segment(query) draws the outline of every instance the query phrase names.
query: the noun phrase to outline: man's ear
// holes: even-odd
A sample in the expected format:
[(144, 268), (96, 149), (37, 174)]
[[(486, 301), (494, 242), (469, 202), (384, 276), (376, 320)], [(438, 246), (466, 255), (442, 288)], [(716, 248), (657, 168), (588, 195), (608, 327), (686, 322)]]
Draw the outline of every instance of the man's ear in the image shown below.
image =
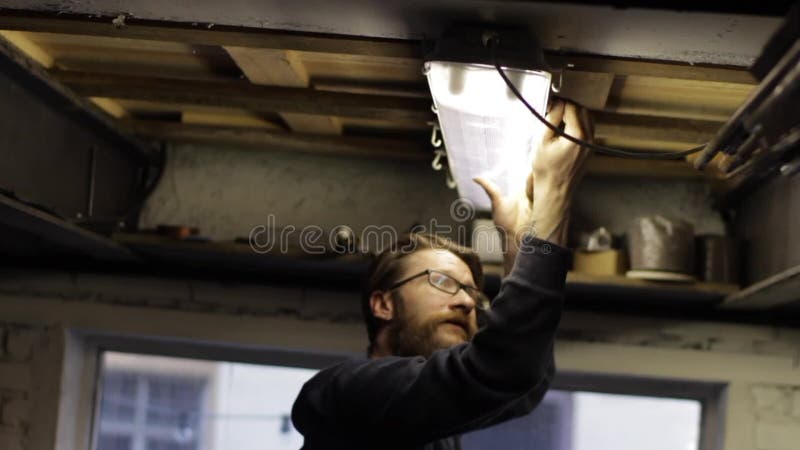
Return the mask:
[(376, 290), (371, 293), (370, 300), (370, 306), (374, 317), (388, 321), (392, 320), (395, 314), (394, 303), (390, 292)]

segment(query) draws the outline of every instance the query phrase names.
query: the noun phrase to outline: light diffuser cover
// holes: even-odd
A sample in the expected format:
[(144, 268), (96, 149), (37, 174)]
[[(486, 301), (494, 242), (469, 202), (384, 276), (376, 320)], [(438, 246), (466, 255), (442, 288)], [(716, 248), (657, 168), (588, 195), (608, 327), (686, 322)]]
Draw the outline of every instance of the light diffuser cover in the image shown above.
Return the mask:
[[(477, 209), (487, 211), (491, 209), (489, 198), (473, 178), (483, 176), (497, 183), (502, 193), (508, 195), (523, 189), (542, 136), (544, 127), (506, 85), (503, 79), (492, 65), (462, 63), (443, 61), (427, 61), (425, 68), (447, 153), (449, 167), (457, 184), (459, 195), (471, 201)], [(551, 83), (550, 72), (504, 68), (505, 72), (527, 101), (540, 113), (544, 115)]]

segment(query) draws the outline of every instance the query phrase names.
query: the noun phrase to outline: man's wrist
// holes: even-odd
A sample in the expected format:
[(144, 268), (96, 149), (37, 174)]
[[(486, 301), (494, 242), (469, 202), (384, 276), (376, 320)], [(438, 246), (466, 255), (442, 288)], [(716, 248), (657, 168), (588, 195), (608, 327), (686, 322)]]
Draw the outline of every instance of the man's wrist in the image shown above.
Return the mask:
[(535, 232), (536, 237), (562, 246), (566, 246), (568, 220), (571, 203), (571, 191), (569, 183), (555, 185), (547, 183), (547, 184), (535, 186), (533, 208), (531, 214), (530, 225)]

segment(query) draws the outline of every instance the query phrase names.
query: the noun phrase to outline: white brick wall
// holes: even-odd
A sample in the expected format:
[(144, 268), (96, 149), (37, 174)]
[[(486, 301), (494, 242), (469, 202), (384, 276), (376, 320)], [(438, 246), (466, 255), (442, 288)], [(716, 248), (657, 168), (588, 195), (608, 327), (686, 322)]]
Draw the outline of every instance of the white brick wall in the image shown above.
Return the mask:
[(751, 386), (751, 391), (756, 419), (755, 428), (756, 432), (755, 445), (756, 450), (800, 450), (800, 408), (800, 383), (796, 385), (765, 385), (761, 384)]
[(36, 388), (33, 384), (34, 377), (31, 361), (42, 333), (42, 329), (0, 322), (0, 450), (27, 450), (31, 448), (31, 415), (33, 404), (31, 399)]
[(759, 450), (796, 450), (800, 449), (800, 424), (760, 422), (756, 424), (756, 448)]
[(796, 389), (794, 393), (793, 394), (793, 404), (792, 413), (793, 417), (800, 419), (800, 389)]

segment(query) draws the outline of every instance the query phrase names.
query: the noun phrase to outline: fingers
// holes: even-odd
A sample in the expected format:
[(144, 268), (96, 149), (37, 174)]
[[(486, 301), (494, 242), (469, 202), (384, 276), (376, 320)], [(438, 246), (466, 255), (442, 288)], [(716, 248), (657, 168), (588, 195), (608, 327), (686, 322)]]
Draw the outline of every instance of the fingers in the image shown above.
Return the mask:
[(594, 124), (587, 108), (581, 106), (580, 110), (581, 124), (585, 138), (585, 140), (589, 142), (593, 142), (594, 132)]
[(501, 194), (498, 186), (492, 181), (481, 177), (477, 177), (472, 180), (481, 186), (489, 197), (491, 202), (492, 207), (493, 211), (497, 205), (499, 205), (502, 199), (502, 194)]
[(564, 130), (567, 134), (579, 139), (584, 139), (586, 135), (582, 126), (583, 122), (579, 108), (577, 105), (571, 102), (567, 102), (565, 107), (564, 116), (565, 128)]
[(533, 200), (534, 184), (533, 172), (532, 172), (528, 175), (527, 179), (526, 190), (526, 194), (528, 199), (532, 204)]
[[(545, 118), (556, 128), (560, 126), (564, 116), (565, 102), (555, 97), (552, 101), (550, 110)], [(543, 135), (543, 141), (546, 142), (553, 139), (555, 136), (555, 132), (549, 128), (546, 128)]]

